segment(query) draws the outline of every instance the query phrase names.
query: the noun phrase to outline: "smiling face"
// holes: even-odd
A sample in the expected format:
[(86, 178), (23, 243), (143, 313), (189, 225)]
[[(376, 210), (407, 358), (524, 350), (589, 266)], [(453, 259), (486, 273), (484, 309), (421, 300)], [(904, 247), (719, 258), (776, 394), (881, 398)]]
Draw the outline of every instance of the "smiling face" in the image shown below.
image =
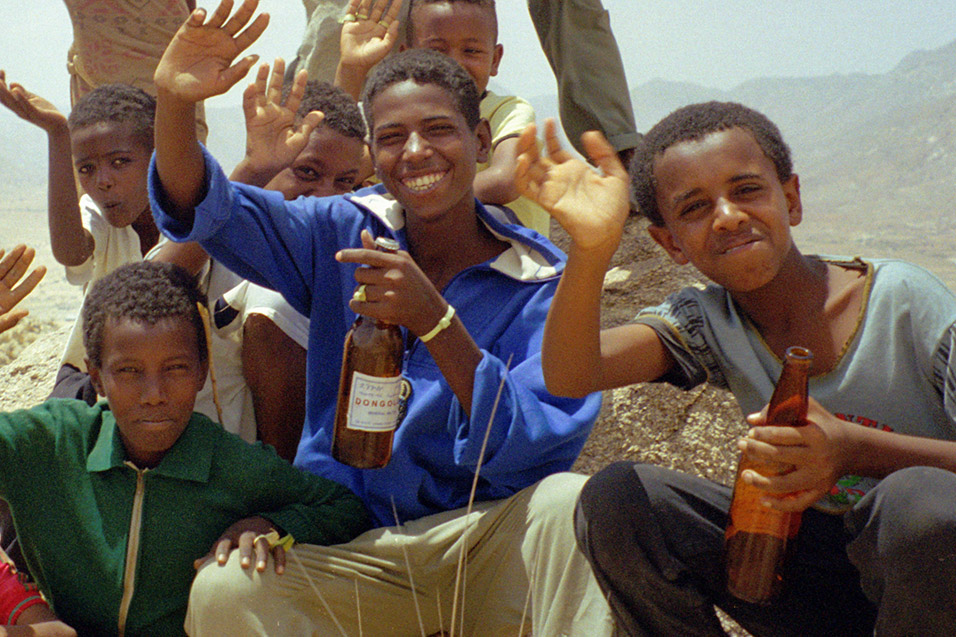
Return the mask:
[(74, 163), (82, 188), (95, 202), (111, 226), (124, 227), (134, 224), (144, 214), (149, 214), (147, 176), (151, 151), (135, 133), (132, 123), (103, 121), (71, 131), (71, 141)]
[(375, 95), (371, 106), (373, 125), (371, 150), (377, 174), (388, 190), (409, 212), (424, 220), (441, 216), (452, 211), (474, 211), (473, 183), (477, 162), (486, 161), (490, 142), (490, 132), (486, 121), (482, 120), (474, 131), (469, 127), (451, 95), (439, 86), (406, 80), (391, 85)]
[(205, 382), (206, 366), (201, 361), (195, 328), (186, 318), (165, 318), (152, 325), (125, 318), (109, 318), (103, 328), (101, 354), (102, 365), (98, 367), (88, 362), (91, 379), (98, 392), (107, 397), (128, 457), (140, 468), (155, 467), (184, 431), (192, 414), (196, 395)]
[(364, 144), (360, 139), (348, 137), (326, 126), (320, 126), (313, 131), (305, 148), (299, 154), (290, 166), (286, 167), (267, 184), (266, 188), (282, 192), (286, 200), (292, 200), (301, 196), (328, 196), (342, 194), (350, 191), (354, 185), (358, 175)]
[(649, 227), (650, 234), (678, 264), (691, 263), (707, 277), (731, 291), (747, 292), (759, 289), (775, 277), (793, 246), (790, 227), (800, 223), (802, 212), (797, 175), (793, 175), (781, 184), (774, 165), (748, 130), (737, 127), (709, 134), (699, 140), (675, 144), (656, 157), (653, 168), (657, 203), (665, 225)]
[(471, 75), (477, 86), (479, 94), (483, 94), (491, 77), (497, 74), (504, 47), (497, 43), (497, 30), (496, 17), (493, 9), (476, 4), (461, 2), (440, 2), (423, 4), (415, 6), (410, 17), (412, 33), (411, 47), (416, 48), (428, 48), (452, 57)]

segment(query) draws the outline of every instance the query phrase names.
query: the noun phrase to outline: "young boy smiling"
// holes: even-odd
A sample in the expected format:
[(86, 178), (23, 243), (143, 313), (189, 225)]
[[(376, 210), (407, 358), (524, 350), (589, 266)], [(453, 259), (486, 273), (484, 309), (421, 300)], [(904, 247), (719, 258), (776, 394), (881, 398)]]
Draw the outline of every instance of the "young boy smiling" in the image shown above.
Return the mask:
[(593, 477), (583, 489), (576, 515), (578, 539), (606, 593), (620, 625), (629, 634), (723, 635), (712, 605), (717, 604), (754, 635), (941, 635), (951, 632), (956, 613), (951, 592), (956, 588), (956, 520), (951, 502), (956, 483), (956, 353), (956, 299), (937, 279), (915, 266), (892, 260), (834, 259), (800, 253), (789, 230), (803, 219), (799, 183), (780, 132), (766, 117), (739, 104), (713, 102), (680, 108), (653, 127), (638, 147), (630, 170), (639, 210), (651, 220), (650, 234), (677, 264), (692, 264), (714, 283), (705, 289), (687, 288), (668, 297), (662, 305), (644, 310), (631, 324), (600, 331), (600, 298), (604, 274), (618, 244), (628, 211), (626, 174), (600, 135), (588, 134), (588, 150), (603, 173), (598, 175), (560, 149), (551, 124), (547, 134), (548, 158), (539, 156), (531, 129), (522, 136), (518, 183), (555, 216), (572, 237), (569, 262), (549, 314), (542, 354), (549, 389), (561, 395), (574, 395), (646, 381), (667, 381), (687, 389), (705, 381), (732, 391), (753, 426), (759, 424), (789, 345), (808, 347), (814, 354), (809, 390), (812, 399), (807, 427), (754, 427), (740, 443), (741, 451), (759, 461), (788, 463), (793, 471), (774, 477), (747, 470), (741, 478), (767, 492), (764, 505), (804, 513), (782, 599), (764, 607), (735, 600), (724, 590), (721, 554), (731, 489), (653, 465), (614, 464)]
[[(367, 515), (359, 500), (343, 486), (295, 469), (266, 447), (248, 445), (193, 410), (195, 396), (205, 379), (208, 358), (203, 324), (196, 304), (203, 299), (187, 272), (169, 264), (142, 262), (119, 268), (93, 285), (83, 307), (84, 335), (91, 380), (107, 400), (91, 407), (78, 400), (51, 399), (37, 408), (0, 415), (0, 494), (10, 503), (24, 556), (35, 580), (59, 618), (82, 634), (182, 634), (187, 597), (195, 566), (228, 527), (230, 539), (238, 539), (243, 557), (265, 569), (266, 543), (253, 537), (274, 528), (305, 542), (333, 543), (345, 541), (367, 527)], [(282, 568), (284, 553), (275, 548), (276, 568)]]
[[(494, 0), (411, 0), (408, 4), (406, 38), (400, 49), (413, 48), (430, 49), (451, 57), (465, 69), (475, 82), (481, 99), (480, 115), (488, 120), (491, 133), (491, 146), (487, 158), (480, 161), (474, 182), (474, 194), (482, 203), (505, 205), (515, 213), (520, 223), (548, 237), (550, 229), (550, 218), (543, 209), (520, 194), (514, 184), (514, 152), (520, 132), (535, 119), (534, 110), (527, 101), (516, 96), (499, 96), (486, 89), (491, 77), (496, 76), (504, 50), (498, 39), (498, 25)], [(344, 24), (342, 32), (342, 55), (336, 75), (336, 84), (358, 99), (369, 70), (389, 53), (398, 30), (397, 16), (400, 2), (393, 2), (386, 11), (387, 0), (353, 0), (349, 9), (352, 16), (366, 16)]]
[[(285, 200), (275, 193), (228, 182), (212, 158), (198, 144), (188, 118), (194, 101), (228, 89), (252, 64), (252, 58), (231, 61), (263, 31), (265, 18), (253, 18), (256, 2), (248, 0), (230, 17), (232, 3), (224, 2), (208, 18), (198, 10), (176, 36), (158, 68), (157, 152), (150, 183), (160, 226), (175, 240), (197, 240), (216, 258), (251, 280), (279, 290), (294, 307), (309, 316), (307, 419), (295, 464), (352, 487), (367, 503), (378, 527), (335, 549), (297, 547), (320, 594), (351, 634), (359, 631), (354, 588), (357, 579), (363, 606), (374, 607), (380, 619), (361, 626), (362, 634), (407, 634), (420, 631), (409, 586), (418, 593), (426, 634), (450, 628), (457, 552), (467, 551), (465, 631), (495, 634), (519, 630), (523, 600), (530, 599), (529, 619), (539, 634), (610, 634), (608, 608), (573, 541), (571, 514), (583, 477), (567, 474), (597, 414), (599, 396), (557, 400), (544, 389), (538, 350), (545, 316), (563, 262), (561, 254), (535, 231), (502, 222), (474, 199), (475, 164), (486, 156), (490, 141), (487, 123), (480, 118), (475, 83), (457, 63), (431, 50), (406, 51), (384, 61), (368, 80), (363, 101), (379, 185), (340, 197)], [(343, 339), (357, 313), (401, 326), (405, 334), (403, 417), (396, 431), (391, 462), (383, 469), (358, 470), (332, 460), (330, 451)], [(278, 621), (303, 632), (325, 634), (337, 630), (307, 580), (266, 572), (249, 576), (232, 559), (222, 568), (207, 566), (198, 573), (190, 601), (189, 630), (195, 634), (261, 634)], [(397, 239), (402, 249), (394, 255), (372, 250), (372, 235)], [(478, 465), (482, 466), (471, 516), (467, 508)], [(416, 566), (408, 574), (404, 555)]]

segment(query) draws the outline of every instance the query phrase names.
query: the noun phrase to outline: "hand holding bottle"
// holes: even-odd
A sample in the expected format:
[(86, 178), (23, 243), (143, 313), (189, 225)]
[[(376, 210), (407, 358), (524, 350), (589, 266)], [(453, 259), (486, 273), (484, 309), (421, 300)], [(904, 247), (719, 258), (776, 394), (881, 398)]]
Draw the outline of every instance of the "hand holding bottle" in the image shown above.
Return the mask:
[(761, 461), (781, 462), (793, 466), (792, 470), (782, 475), (764, 476), (752, 470), (745, 471), (741, 477), (746, 483), (773, 494), (790, 494), (786, 497), (769, 496), (762, 501), (774, 509), (793, 512), (803, 511), (829, 492), (839, 478), (846, 473), (845, 464), (847, 449), (847, 427), (856, 426), (841, 420), (826, 410), (812, 397), (808, 402), (807, 425), (802, 427), (785, 427), (765, 426), (767, 410), (748, 416), (747, 420), (751, 428), (747, 436), (739, 442), (738, 447), (747, 457)]
[(406, 327), (417, 336), (428, 333), (438, 322), (447, 310), (447, 302), (407, 252), (401, 251), (391, 254), (375, 250), (374, 240), (369, 232), (362, 230), (362, 248), (342, 249), (336, 255), (337, 261), (344, 263), (357, 263), (366, 266), (356, 270), (355, 277), (363, 292), (349, 302), (349, 307), (355, 312), (371, 318)]

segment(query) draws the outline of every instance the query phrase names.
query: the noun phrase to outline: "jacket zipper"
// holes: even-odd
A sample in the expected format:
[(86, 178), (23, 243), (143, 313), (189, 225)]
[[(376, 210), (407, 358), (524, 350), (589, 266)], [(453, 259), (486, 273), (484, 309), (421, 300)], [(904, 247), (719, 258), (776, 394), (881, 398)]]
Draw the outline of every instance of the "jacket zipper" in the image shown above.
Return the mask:
[(135, 470), (137, 474), (136, 486), (131, 513), (123, 580), (123, 591), (118, 616), (118, 635), (123, 637), (129, 610), (134, 592), (137, 560), (141, 536), (144, 490), (145, 492), (144, 477), (145, 471), (138, 468), (127, 460), (126, 464)]

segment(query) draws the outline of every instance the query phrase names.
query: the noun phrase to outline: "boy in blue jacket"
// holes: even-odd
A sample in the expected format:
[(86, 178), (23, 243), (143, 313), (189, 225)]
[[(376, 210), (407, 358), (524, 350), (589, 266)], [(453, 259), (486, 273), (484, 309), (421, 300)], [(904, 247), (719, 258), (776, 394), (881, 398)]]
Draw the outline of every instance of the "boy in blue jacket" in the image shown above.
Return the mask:
[[(465, 623), (467, 632), (516, 632), (522, 621), (521, 607), (530, 594), (529, 624), (542, 635), (577, 630), (582, 634), (609, 634), (609, 611), (574, 544), (570, 518), (583, 477), (564, 473), (576, 459), (596, 415), (600, 398), (558, 399), (544, 389), (539, 353), (546, 313), (564, 258), (547, 240), (520, 227), (500, 222), (475, 200), (472, 186), (476, 165), (489, 151), (489, 128), (478, 116), (478, 94), (471, 77), (452, 60), (429, 50), (409, 51), (382, 63), (363, 94), (373, 159), (382, 184), (342, 197), (286, 201), (278, 194), (227, 182), (218, 166), (196, 141), (189, 116), (194, 102), (227, 89), (253, 64), (253, 57), (232, 61), (264, 28), (265, 17), (252, 18), (256, 2), (248, 1), (230, 18), (231, 3), (224, 3), (207, 18), (198, 10), (176, 36), (156, 74), (160, 98), (156, 155), (150, 181), (156, 213), (165, 232), (177, 240), (197, 240), (215, 257), (244, 277), (280, 291), (294, 308), (310, 317), (307, 419), (295, 464), (352, 487), (369, 506), (378, 528), (335, 550), (297, 548), (309, 578), (293, 567), (280, 579), (270, 572), (248, 576), (230, 559), (225, 568), (204, 567), (193, 587), (189, 627), (195, 634), (226, 629), (234, 634), (258, 634), (274, 623), (322, 633), (336, 630), (309, 582), (316, 585), (336, 617), (356, 632), (355, 580), (363, 607), (374, 607), (381, 621), (363, 627), (364, 634), (431, 633), (448, 628), (452, 613), (457, 556), (463, 547), (468, 554)], [(357, 470), (338, 463), (329, 454), (343, 339), (357, 313), (402, 326), (406, 335), (404, 416), (396, 432), (391, 463), (381, 470)], [(402, 249), (395, 255), (371, 250), (372, 236), (396, 238)], [(473, 513), (465, 509), (480, 464)], [(412, 590), (422, 601), (419, 625)], [(397, 519), (404, 524), (398, 533), (386, 527)], [(415, 566), (409, 574), (405, 553)]]

